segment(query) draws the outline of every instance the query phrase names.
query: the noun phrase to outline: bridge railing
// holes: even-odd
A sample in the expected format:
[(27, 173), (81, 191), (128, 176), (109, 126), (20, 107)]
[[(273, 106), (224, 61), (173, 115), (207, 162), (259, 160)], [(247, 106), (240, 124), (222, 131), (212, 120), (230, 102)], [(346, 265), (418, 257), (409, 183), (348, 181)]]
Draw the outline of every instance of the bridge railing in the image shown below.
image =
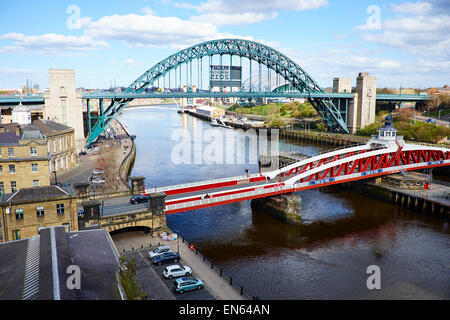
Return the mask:
[(205, 181), (201, 181), (195, 182), (176, 185), (166, 186), (164, 187), (148, 188), (148, 191), (155, 192), (161, 192), (169, 190), (180, 189), (210, 184), (225, 182), (227, 182), (235, 180), (245, 180), (251, 178), (259, 177), (261, 175), (258, 173), (256, 174), (252, 174), (232, 177), (217, 179)]
[(276, 192), (282, 192), (287, 190), (292, 189), (292, 186), (278, 185), (271, 188), (257, 187), (255, 191), (250, 191), (228, 195), (210, 198), (199, 200), (189, 201), (170, 205), (166, 205), (166, 211), (181, 209), (185, 208), (194, 207), (215, 203), (227, 201), (244, 198), (251, 197), (259, 195), (270, 194)]

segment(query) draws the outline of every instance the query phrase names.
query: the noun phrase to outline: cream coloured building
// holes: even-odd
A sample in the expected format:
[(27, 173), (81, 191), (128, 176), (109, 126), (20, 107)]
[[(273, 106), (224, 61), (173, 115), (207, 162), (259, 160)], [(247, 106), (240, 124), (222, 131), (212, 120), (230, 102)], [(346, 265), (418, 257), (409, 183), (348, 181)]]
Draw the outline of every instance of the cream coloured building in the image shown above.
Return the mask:
[(52, 174), (53, 171), (62, 172), (74, 168), (77, 164), (77, 154), (75, 140), (74, 129), (68, 126), (49, 120), (42, 120), (33, 120), (33, 126), (38, 128), (42, 134), (47, 140), (48, 148), (48, 152), (50, 156), (49, 165), (49, 169)]
[(0, 125), (0, 193), (13, 193), (22, 188), (45, 186), (50, 185), (49, 160), (49, 155), (47, 151), (47, 142), (38, 129), (31, 126), (27, 126), (21, 127), (17, 124)]

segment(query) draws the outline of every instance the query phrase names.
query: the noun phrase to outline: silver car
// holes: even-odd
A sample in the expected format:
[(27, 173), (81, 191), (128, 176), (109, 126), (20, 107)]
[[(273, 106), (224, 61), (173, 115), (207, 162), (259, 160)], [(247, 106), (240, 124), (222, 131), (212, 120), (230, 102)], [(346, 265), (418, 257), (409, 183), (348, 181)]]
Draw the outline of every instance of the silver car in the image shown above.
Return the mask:
[(157, 256), (158, 256), (164, 253), (168, 252), (172, 252), (172, 249), (168, 246), (163, 245), (158, 247), (153, 250), (149, 251), (148, 256), (151, 260)]

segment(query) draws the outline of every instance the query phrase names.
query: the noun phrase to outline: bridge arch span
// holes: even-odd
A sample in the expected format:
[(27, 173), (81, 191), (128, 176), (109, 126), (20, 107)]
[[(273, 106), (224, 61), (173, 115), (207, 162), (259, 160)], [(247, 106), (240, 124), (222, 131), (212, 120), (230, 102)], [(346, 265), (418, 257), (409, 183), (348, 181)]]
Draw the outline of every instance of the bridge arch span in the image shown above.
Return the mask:
[[(161, 61), (148, 70), (132, 83), (125, 91), (128, 93), (138, 93), (142, 92), (149, 86), (153, 85), (156, 81), (181, 65), (210, 56), (219, 55), (226, 55), (237, 56), (257, 62), (272, 70), (282, 77), (294, 88), (303, 93), (323, 93), (323, 90), (315, 80), (294, 61), (280, 52), (266, 45), (254, 41), (238, 39), (220, 39), (205, 42), (189, 47), (174, 54)], [(334, 132), (349, 132), (339, 109), (333, 103), (331, 99), (323, 98), (308, 98), (311, 103), (330, 130)], [(104, 121), (97, 121), (87, 142), (88, 145), (92, 143), (115, 117), (133, 98), (127, 98), (125, 99), (114, 99), (109, 107), (105, 110), (104, 117)]]

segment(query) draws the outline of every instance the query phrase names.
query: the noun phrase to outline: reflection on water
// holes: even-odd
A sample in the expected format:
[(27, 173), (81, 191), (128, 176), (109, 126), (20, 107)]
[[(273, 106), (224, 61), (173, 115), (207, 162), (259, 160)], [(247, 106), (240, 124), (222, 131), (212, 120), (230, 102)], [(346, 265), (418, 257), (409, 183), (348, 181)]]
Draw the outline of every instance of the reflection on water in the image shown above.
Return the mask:
[[(382, 202), (369, 197), (338, 189), (337, 192), (310, 190), (299, 192), (302, 199), (302, 213), (304, 224), (300, 226), (287, 225), (262, 212), (252, 211), (249, 201), (169, 215), (167, 221), (170, 228), (181, 233), (209, 258), (219, 265), (250, 293), (266, 299), (315, 299), (450, 298), (450, 265), (449, 252), (450, 244), (448, 223)], [(257, 165), (176, 165), (172, 163), (170, 153), (176, 142), (170, 139), (173, 130), (180, 128), (194, 130), (201, 122), (203, 130), (209, 129), (207, 123), (187, 115), (178, 115), (175, 110), (149, 108), (126, 111), (121, 119), (137, 137), (137, 158), (132, 174), (146, 176), (146, 186), (161, 186), (244, 174), (245, 169), (250, 168), (250, 172), (257, 172)], [(311, 155), (324, 150), (327, 146), (280, 141), (280, 149), (284, 151), (295, 151)], [(372, 292), (366, 288), (367, 267), (373, 264), (380, 266), (382, 274), (382, 290)]]

